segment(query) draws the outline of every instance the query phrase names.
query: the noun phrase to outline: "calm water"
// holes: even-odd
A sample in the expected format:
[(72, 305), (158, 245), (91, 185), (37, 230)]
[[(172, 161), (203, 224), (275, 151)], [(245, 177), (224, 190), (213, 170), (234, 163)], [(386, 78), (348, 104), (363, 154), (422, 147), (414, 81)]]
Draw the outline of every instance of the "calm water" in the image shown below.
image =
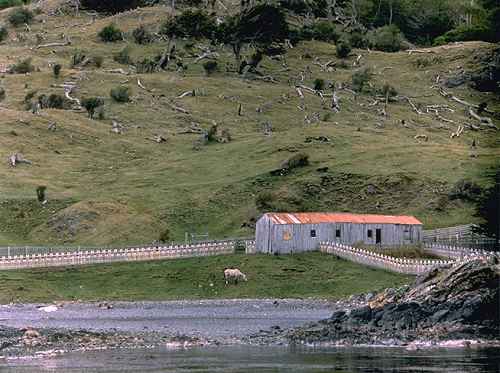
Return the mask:
[(296, 349), (275, 347), (269, 348), (238, 346), (236, 347), (220, 347), (179, 350), (156, 349), (152, 350), (122, 350), (67, 354), (58, 357), (20, 360), (8, 360), (0, 363), (0, 372), (90, 372), (236, 372), (240, 373), (255, 372), (420, 372), (500, 372), (500, 349), (467, 350), (457, 349), (448, 349), (417, 351), (406, 351), (401, 349), (363, 348)]

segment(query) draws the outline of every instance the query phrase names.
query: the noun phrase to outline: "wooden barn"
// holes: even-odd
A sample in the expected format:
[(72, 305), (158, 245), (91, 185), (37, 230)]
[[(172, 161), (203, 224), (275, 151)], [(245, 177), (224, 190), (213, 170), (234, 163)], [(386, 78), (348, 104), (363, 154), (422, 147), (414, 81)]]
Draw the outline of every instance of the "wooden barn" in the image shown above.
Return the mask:
[(346, 244), (363, 243), (367, 245), (389, 246), (419, 244), (422, 239), (422, 223), (413, 216), (394, 216), (344, 213), (266, 213), (258, 221), (256, 225), (256, 252), (267, 253), (289, 253), (316, 250), (321, 241), (336, 241)]

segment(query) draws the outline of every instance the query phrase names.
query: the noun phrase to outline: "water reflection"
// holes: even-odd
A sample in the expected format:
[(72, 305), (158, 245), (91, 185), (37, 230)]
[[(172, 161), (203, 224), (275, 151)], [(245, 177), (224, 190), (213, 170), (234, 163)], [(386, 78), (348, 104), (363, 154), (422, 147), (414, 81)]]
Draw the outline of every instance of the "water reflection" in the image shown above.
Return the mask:
[(55, 357), (24, 360), (7, 360), (0, 364), (0, 372), (26, 373), (31, 372), (83, 372), (87, 373), (102, 372), (230, 372), (238, 373), (259, 372), (361, 372), (365, 373), (388, 372), (401, 372), (405, 373), (420, 372), (500, 372), (500, 349), (450, 349), (407, 351), (395, 348), (336, 348), (322, 349), (233, 346), (179, 350), (154, 349), (148, 350), (121, 350), (88, 352), (84, 354), (73, 353)]

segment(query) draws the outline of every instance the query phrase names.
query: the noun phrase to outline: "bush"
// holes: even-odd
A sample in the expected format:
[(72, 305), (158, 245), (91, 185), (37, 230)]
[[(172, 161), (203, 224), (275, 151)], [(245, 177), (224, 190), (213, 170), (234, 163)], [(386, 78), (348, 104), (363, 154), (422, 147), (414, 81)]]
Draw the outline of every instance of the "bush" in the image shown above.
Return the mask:
[(352, 47), (355, 48), (366, 48), (369, 44), (368, 40), (364, 34), (358, 31), (353, 31), (349, 36), (349, 41)]
[(0, 0), (0, 9), (4, 9), (12, 7), (21, 6), (24, 4), (22, 0)]
[(147, 44), (151, 43), (154, 39), (153, 35), (146, 29), (144, 25), (141, 25), (133, 31), (132, 35), (134, 39), (137, 44)]
[(345, 58), (350, 54), (351, 50), (351, 46), (348, 41), (344, 40), (341, 40), (337, 43), (336, 48), (336, 53), (339, 58)]
[(393, 97), (397, 96), (398, 92), (397, 91), (394, 87), (387, 83), (386, 82), (382, 88), (382, 93), (384, 96), (385, 97)]
[(99, 55), (100, 56), (94, 56), (92, 59), (94, 64), (97, 68), (101, 68), (103, 64), (104, 60), (104, 57)]
[(34, 15), (29, 9), (22, 7), (21, 7), (13, 9), (8, 16), (8, 20), (12, 25), (16, 27), (25, 24), (31, 24), (33, 20), (34, 16)]
[(369, 68), (366, 68), (355, 71), (352, 76), (352, 80), (353, 90), (357, 92), (362, 92), (363, 89), (366, 84), (367, 83), (371, 80), (372, 74), (370, 69)]
[(42, 109), (48, 108), (57, 109), (63, 109), (70, 108), (71, 106), (71, 102), (64, 97), (64, 96), (56, 94), (52, 94), (48, 96), (47, 97), (44, 93), (38, 97), (38, 101)]
[(71, 66), (74, 67), (78, 65), (84, 61), (86, 57), (85, 52), (84, 52), (80, 50), (76, 50), (72, 56), (71, 59)]
[(335, 27), (332, 23), (325, 21), (315, 23), (312, 27), (312, 35), (315, 40), (324, 41), (332, 41), (336, 42), (340, 36)]
[(305, 166), (309, 165), (309, 157), (307, 154), (303, 153), (297, 153), (287, 160), (281, 163), (280, 168), (286, 170), (291, 170), (295, 168), (305, 167)]
[(114, 61), (115, 61), (121, 64), (125, 64), (127, 65), (132, 63), (131, 57), (130, 56), (131, 48), (128, 46), (127, 46), (124, 48), (113, 57)]
[(375, 49), (380, 51), (389, 52), (397, 52), (403, 48), (404, 37), (397, 26), (393, 25), (388, 26), (384, 26), (376, 29), (370, 32), (369, 37), (370, 45)]
[(166, 22), (160, 27), (160, 33), (171, 37), (175, 36), (176, 37), (210, 38), (217, 32), (217, 25), (214, 17), (201, 10), (185, 10), (182, 14), (177, 16), (173, 19)]
[(443, 35), (436, 38), (433, 43), (435, 45), (442, 45), (454, 42), (465, 41), (484, 40), (488, 40), (492, 38), (490, 31), (488, 27), (484, 25), (462, 25), (447, 32)]
[(276, 198), (271, 191), (263, 191), (258, 194), (255, 199), (255, 204), (258, 210), (261, 211), (269, 211), (274, 210), (274, 205)]
[(210, 60), (203, 63), (203, 67), (207, 75), (210, 75), (217, 70), (218, 66), (217, 61), (214, 61)]
[(8, 31), (6, 27), (2, 26), (0, 26), (0, 42), (4, 41), (8, 36)]
[(60, 64), (54, 64), (53, 67), (52, 66), (54, 76), (57, 78), (61, 75), (60, 74), (62, 67)]
[(115, 42), (123, 40), (123, 32), (119, 29), (114, 24), (110, 24), (110, 25), (104, 27), (98, 34), (98, 35), (103, 42)]
[(82, 106), (86, 109), (88, 114), (91, 119), (93, 118), (97, 108), (102, 107), (100, 106), (104, 105), (104, 101), (100, 98), (96, 97), (92, 97), (90, 98), (86, 98), (81, 101)]
[(35, 68), (32, 64), (32, 60), (30, 57), (19, 62), (12, 66), (11, 71), (11, 73), (24, 74), (28, 73), (33, 72)]
[(115, 88), (111, 89), (110, 94), (111, 98), (117, 102), (121, 103), (125, 103), (130, 101), (130, 87), (120, 86)]
[(448, 194), (448, 198), (451, 200), (459, 199), (465, 201), (469, 201), (473, 202), (477, 200), (481, 195), (482, 191), (481, 187), (477, 184), (471, 181), (467, 180), (459, 180), (453, 187)]
[(0, 87), (0, 102), (2, 102), (6, 97), (6, 92), (4, 88)]
[(325, 82), (324, 80), (320, 78), (316, 78), (314, 81), (314, 89), (317, 91), (322, 91), (325, 87)]
[(147, 57), (140, 61), (135, 63), (136, 71), (140, 74), (153, 73), (157, 70), (158, 64), (158, 62), (148, 57)]

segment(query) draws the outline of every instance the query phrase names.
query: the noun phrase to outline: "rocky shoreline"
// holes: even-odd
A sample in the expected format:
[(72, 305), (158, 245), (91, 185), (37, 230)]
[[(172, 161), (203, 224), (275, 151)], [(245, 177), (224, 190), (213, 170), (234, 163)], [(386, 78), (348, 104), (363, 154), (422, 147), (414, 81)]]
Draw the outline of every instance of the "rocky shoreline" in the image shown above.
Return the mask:
[[(394, 289), (388, 289), (378, 294), (366, 294), (331, 303), (322, 301), (250, 300), (200, 301), (201, 305), (210, 304), (214, 309), (214, 319), (227, 317), (227, 308), (237, 304), (236, 312), (256, 308), (247, 315), (249, 320), (261, 313), (262, 320), (269, 318), (277, 324), (261, 323), (268, 326), (256, 332), (249, 328), (247, 333), (238, 324), (239, 335), (216, 333), (208, 327), (205, 333), (183, 333), (180, 327), (168, 331), (148, 330), (107, 330), (20, 327), (0, 326), (0, 357), (55, 355), (70, 351), (84, 351), (108, 349), (128, 349), (161, 347), (170, 348), (182, 348), (239, 344), (262, 345), (295, 345), (331, 347), (346, 346), (359, 346), (404, 347), (408, 349), (443, 347), (475, 347), (500, 346), (500, 266), (496, 258), (475, 260), (431, 272), (417, 279), (413, 285)], [(321, 306), (323, 311), (331, 309), (330, 317), (307, 323), (301, 326), (283, 327), (279, 320), (301, 312), (306, 314), (312, 311)], [(100, 304), (99, 308), (112, 309), (112, 305)], [(188, 303), (179, 303), (178, 308), (184, 310)], [(226, 316), (220, 316), (221, 309), (226, 310)], [(282, 306), (282, 312), (276, 312)]]
[(365, 345), (380, 346), (449, 347), (453, 346), (464, 347), (482, 345), (500, 345), (500, 267), (497, 259), (493, 257), (486, 259), (478, 259), (459, 264), (443, 269), (436, 269), (417, 279), (413, 285), (385, 291), (372, 297), (367, 298), (365, 304), (349, 309), (334, 311), (331, 317), (296, 328), (285, 330), (278, 329), (265, 331), (252, 335), (247, 340), (252, 343), (263, 344), (285, 343), (307, 345), (341, 345), (346, 346)]

